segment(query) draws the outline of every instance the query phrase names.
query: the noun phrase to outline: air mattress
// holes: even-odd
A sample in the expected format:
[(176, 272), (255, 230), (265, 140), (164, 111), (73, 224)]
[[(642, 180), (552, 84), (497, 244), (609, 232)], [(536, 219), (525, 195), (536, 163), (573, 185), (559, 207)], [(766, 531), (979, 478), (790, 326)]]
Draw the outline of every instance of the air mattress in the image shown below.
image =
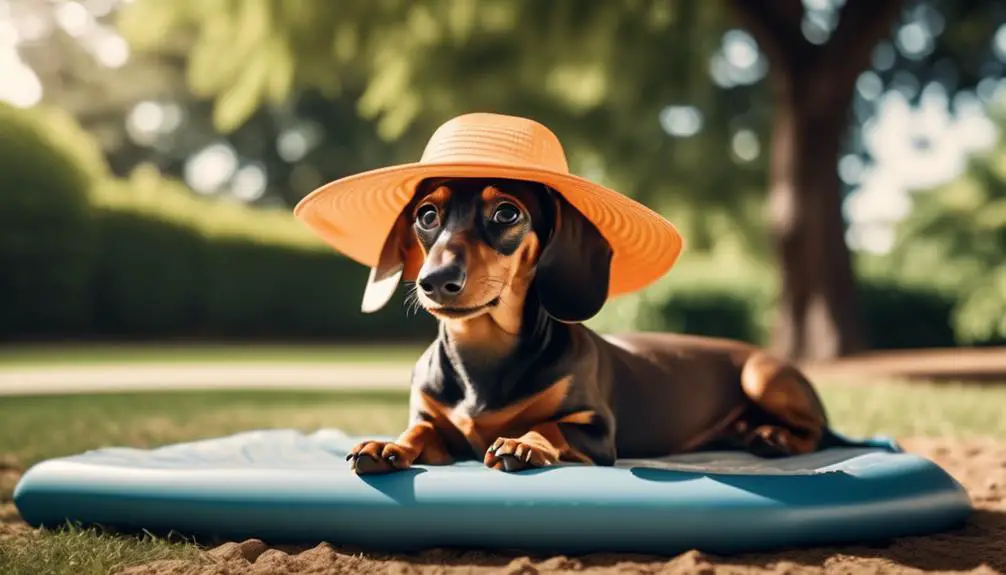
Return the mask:
[(941, 531), (962, 524), (972, 509), (964, 489), (934, 462), (902, 451), (894, 442), (881, 438), (801, 456), (769, 460), (735, 452), (703, 453), (653, 460), (620, 460), (615, 467), (565, 466), (507, 474), (470, 462), (441, 467), (419, 467), (393, 474), (360, 477), (351, 472), (343, 456), (358, 439), (332, 429), (306, 434), (291, 430), (263, 430), (152, 449), (107, 448), (38, 463), (23, 476), (15, 491), (15, 503), (23, 518), (33, 525), (56, 525), (68, 521), (119, 528), (239, 539), (255, 537), (276, 543), (321, 541), (388, 551), (404, 551), (437, 546), (520, 549), (569, 553), (612, 551), (669, 554), (695, 548), (722, 554), (787, 547), (872, 541)]

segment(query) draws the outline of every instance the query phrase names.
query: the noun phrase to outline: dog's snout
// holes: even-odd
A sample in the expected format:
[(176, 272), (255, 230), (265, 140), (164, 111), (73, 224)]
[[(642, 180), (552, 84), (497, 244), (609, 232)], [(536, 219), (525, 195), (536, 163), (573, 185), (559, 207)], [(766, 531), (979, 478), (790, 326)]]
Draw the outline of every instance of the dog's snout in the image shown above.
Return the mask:
[(434, 269), (421, 275), (418, 279), (418, 285), (425, 295), (437, 303), (445, 303), (460, 294), (464, 287), (466, 280), (466, 274), (462, 266), (456, 263), (452, 263)]

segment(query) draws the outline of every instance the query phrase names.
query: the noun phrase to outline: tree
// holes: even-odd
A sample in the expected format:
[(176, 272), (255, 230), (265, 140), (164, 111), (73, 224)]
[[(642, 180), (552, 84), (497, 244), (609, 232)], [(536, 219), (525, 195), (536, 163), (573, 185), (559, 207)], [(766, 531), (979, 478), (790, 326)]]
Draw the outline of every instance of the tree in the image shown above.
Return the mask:
[(95, 136), (114, 175), (125, 176), (141, 164), (150, 164), (166, 175), (182, 178), (192, 158), (211, 146), (228, 146), (236, 156), (237, 168), (262, 169), (270, 194), (260, 198), (242, 194), (226, 184), (215, 194), (237, 193), (244, 201), (292, 204), (301, 198), (304, 190), (368, 164), (376, 166), (389, 156), (392, 145), (378, 138), (373, 123), (355, 112), (359, 89), (338, 100), (326, 98), (314, 91), (294, 88), (279, 102), (250, 109), (240, 123), (221, 131), (214, 123), (215, 103), (192, 93), (185, 84), (191, 38), (184, 34), (170, 36), (154, 50), (131, 51), (112, 25), (123, 0), (112, 0), (108, 3), (78, 4), (22, 3), (15, 6), (11, 18), (15, 30), (25, 30), (24, 37), (15, 37), (18, 52), (43, 85), (42, 103), (69, 112), (85, 130)]
[[(344, 98), (353, 102), (362, 117), (374, 122), (379, 136), (395, 145), (391, 159), (416, 159), (431, 131), (450, 116), (466, 110), (486, 109), (537, 116), (558, 132), (577, 171), (593, 173), (633, 195), (658, 204), (683, 193), (715, 210), (742, 194), (756, 195), (762, 166), (758, 161), (743, 163), (735, 170), (701, 168), (723, 165), (723, 153), (738, 126), (759, 133), (765, 121), (760, 91), (740, 84), (732, 91), (719, 90), (708, 82), (707, 65), (691, 51), (716, 52), (726, 25), (714, 3), (638, 3), (623, 5), (575, 0), (547, 3), (524, 0), (512, 2), (408, 2), (347, 3), (337, 10), (328, 2), (180, 3), (139, 2), (124, 11), (120, 25), (138, 50), (158, 50), (176, 35), (192, 37), (188, 82), (197, 96), (214, 98), (217, 127), (226, 132), (241, 124), (260, 106), (279, 105), (290, 92), (275, 93), (274, 84), (292, 85), (297, 92), (319, 93), (334, 105)], [(685, 136), (669, 136), (658, 120), (670, 105), (695, 103), (702, 123)]]
[(753, 34), (771, 62), (771, 85), (775, 96), (768, 206), (770, 227), (781, 264), (782, 280), (779, 316), (774, 337), (776, 349), (788, 357), (825, 358), (859, 351), (863, 345), (858, 317), (849, 311), (857, 309), (850, 253), (845, 242), (841, 189), (836, 165), (846, 128), (855, 83), (861, 72), (867, 68), (874, 45), (889, 32), (901, 5), (901, 0), (874, 0), (870, 2), (847, 2), (841, 10), (832, 38), (823, 44), (812, 44), (802, 31), (806, 11), (802, 0), (732, 0), (733, 8)]
[[(189, 42), (188, 83), (198, 97), (213, 98), (216, 126), (225, 132), (237, 128), (262, 108), (281, 105), (291, 93), (315, 94), (334, 105), (354, 101), (358, 113), (389, 146), (384, 161), (416, 158), (431, 130), (450, 116), (465, 111), (484, 109), (534, 116), (552, 127), (564, 142), (574, 170), (640, 198), (678, 222), (690, 219), (700, 224), (718, 214), (732, 219), (756, 244), (760, 223), (740, 208), (764, 197), (762, 180), (769, 169), (768, 220), (781, 270), (782, 290), (775, 348), (787, 357), (829, 357), (853, 352), (864, 345), (859, 333), (850, 253), (843, 239), (842, 192), (836, 165), (840, 153), (859, 144), (848, 142), (850, 109), (859, 74), (869, 67), (875, 44), (891, 32), (903, 4), (898, 0), (803, 1), (799, 0), (664, 1), (520, 0), (329, 2), (322, 0), (238, 2), (136, 0), (123, 12), (122, 27), (138, 49), (156, 50), (177, 37)], [(931, 54), (897, 70), (919, 74), (939, 64), (936, 56), (967, 48), (982, 20), (960, 16), (978, 0), (909, 2), (907, 6), (936, 6), (954, 17)], [(728, 38), (743, 49), (741, 23), (758, 42), (743, 55), (748, 67), (723, 80), (732, 63), (724, 55)], [(739, 140), (756, 144), (771, 139), (770, 165), (759, 154), (737, 154)], [(770, 82), (759, 82), (768, 68)]]

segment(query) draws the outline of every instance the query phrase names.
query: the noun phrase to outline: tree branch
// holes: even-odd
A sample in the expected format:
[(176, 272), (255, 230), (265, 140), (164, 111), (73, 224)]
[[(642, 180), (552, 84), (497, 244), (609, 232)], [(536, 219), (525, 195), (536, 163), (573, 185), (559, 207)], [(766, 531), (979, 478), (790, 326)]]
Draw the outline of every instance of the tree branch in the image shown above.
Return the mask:
[(813, 57), (818, 48), (806, 40), (802, 34), (801, 25), (804, 14), (804, 8), (801, 0), (730, 0), (730, 4), (739, 21), (752, 35), (768, 59), (771, 66), (782, 72), (784, 77), (789, 77), (805, 64), (809, 57)]

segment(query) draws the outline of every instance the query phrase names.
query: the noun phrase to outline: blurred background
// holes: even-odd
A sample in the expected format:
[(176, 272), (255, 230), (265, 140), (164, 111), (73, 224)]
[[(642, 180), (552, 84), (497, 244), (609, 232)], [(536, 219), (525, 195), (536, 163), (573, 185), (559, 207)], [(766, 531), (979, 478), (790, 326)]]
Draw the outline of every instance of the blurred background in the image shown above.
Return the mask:
[(599, 330), (668, 330), (733, 337), (770, 346), (790, 358), (830, 359), (868, 350), (998, 345), (1006, 336), (1006, 4), (989, 0), (550, 0), (172, 0), (0, 0), (0, 336), (7, 346), (43, 342), (269, 342), (347, 344), (427, 342), (434, 335), (431, 319), (406, 312), (401, 299), (371, 317), (358, 312), (368, 270), (330, 251), (289, 215), (293, 205), (316, 186), (351, 173), (418, 158), (431, 131), (454, 114), (489, 111), (530, 116), (553, 128), (564, 145), (574, 172), (631, 195), (667, 216), (687, 237), (687, 254), (662, 281), (642, 292), (614, 300), (590, 324)]

